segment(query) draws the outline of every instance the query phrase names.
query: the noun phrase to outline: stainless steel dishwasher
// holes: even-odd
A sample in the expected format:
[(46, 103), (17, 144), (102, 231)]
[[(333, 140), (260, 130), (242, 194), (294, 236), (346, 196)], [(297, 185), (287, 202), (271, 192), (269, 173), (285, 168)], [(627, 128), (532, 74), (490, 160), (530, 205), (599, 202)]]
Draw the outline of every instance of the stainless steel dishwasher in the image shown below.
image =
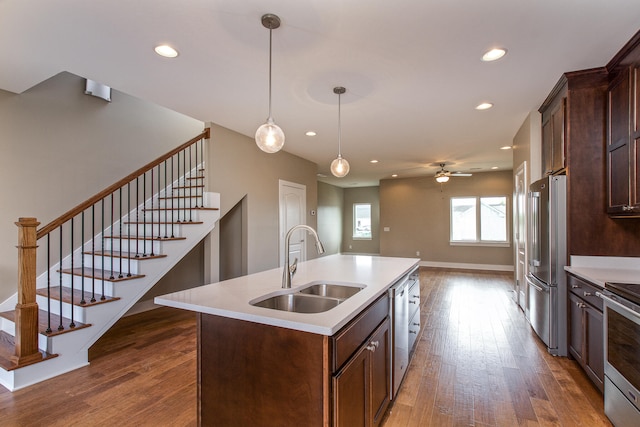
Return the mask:
[(389, 289), (391, 321), (391, 346), (392, 350), (391, 359), (391, 399), (395, 398), (408, 366), (410, 348), (409, 341), (409, 300), (410, 296), (409, 288), (415, 281), (417, 268), (401, 278)]

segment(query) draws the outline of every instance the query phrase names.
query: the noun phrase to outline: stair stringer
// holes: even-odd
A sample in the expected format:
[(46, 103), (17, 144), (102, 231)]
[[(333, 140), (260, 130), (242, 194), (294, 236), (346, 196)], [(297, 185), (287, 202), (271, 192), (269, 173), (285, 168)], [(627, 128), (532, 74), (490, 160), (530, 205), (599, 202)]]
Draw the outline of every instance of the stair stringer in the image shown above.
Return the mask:
[[(113, 295), (121, 299), (102, 304), (79, 308), (83, 313), (83, 322), (92, 326), (62, 334), (50, 336), (39, 334), (40, 349), (59, 356), (38, 363), (9, 371), (0, 368), (0, 384), (11, 391), (17, 390), (76, 369), (88, 365), (88, 349), (123, 316), (143, 296), (182, 259), (214, 229), (220, 217), (220, 210), (197, 210), (197, 219), (203, 224), (191, 224), (182, 228), (181, 236), (187, 239), (163, 242), (163, 254), (168, 255), (164, 258), (151, 259), (141, 263), (140, 272), (145, 277), (113, 283)], [(205, 193), (206, 206), (220, 208), (219, 193)], [(4, 320), (1, 329), (13, 333), (11, 322)]]

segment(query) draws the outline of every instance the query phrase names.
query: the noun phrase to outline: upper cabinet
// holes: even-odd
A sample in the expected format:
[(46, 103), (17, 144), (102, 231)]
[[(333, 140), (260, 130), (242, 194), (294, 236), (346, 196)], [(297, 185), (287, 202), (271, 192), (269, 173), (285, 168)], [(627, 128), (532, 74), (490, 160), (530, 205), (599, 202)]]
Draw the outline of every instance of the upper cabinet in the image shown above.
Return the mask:
[(566, 77), (560, 80), (560, 86), (557, 93), (552, 93), (553, 96), (539, 109), (542, 115), (542, 176), (554, 174), (566, 167), (565, 142), (566, 133), (565, 118), (567, 95), (567, 88)]
[(607, 213), (613, 217), (640, 217), (640, 139), (640, 32), (638, 32), (611, 61), (607, 66), (610, 75), (607, 96), (606, 168), (607, 172)]

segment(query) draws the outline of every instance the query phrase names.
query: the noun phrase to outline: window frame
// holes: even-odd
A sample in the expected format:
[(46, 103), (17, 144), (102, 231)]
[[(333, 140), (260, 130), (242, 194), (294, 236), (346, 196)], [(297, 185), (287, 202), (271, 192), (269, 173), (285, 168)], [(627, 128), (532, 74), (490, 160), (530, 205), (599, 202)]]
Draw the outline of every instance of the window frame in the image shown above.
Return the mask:
[(359, 203), (353, 203), (352, 217), (352, 240), (372, 240), (372, 232), (370, 224), (369, 236), (363, 236), (356, 234), (356, 222), (357, 218), (356, 211), (358, 206), (369, 206), (369, 221), (372, 225), (372, 213), (371, 215), (372, 207), (372, 203), (357, 202)]
[[(471, 196), (451, 196), (449, 204), (449, 213), (450, 223), (449, 242), (450, 246), (468, 246), (491, 247), (511, 247), (511, 226), (509, 221), (511, 213), (510, 199), (508, 195), (501, 195)], [(506, 240), (482, 240), (481, 236), (482, 228), (481, 213), (482, 199), (489, 199), (492, 198), (505, 198), (505, 224)], [(453, 240), (453, 213), (452, 204), (454, 199), (475, 199), (475, 222), (476, 228), (475, 232), (476, 236), (475, 240)]]

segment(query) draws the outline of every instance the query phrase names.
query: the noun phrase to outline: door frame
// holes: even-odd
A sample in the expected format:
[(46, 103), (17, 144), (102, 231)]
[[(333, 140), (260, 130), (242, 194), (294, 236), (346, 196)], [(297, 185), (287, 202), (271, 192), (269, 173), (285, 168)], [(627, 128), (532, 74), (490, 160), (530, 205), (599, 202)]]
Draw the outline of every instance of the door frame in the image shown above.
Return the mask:
[[(523, 161), (514, 172), (514, 187), (513, 220), (514, 226), (513, 230), (514, 252), (514, 269), (515, 273), (514, 282), (515, 293), (514, 298), (516, 302), (526, 313), (528, 306), (528, 288), (526, 280), (528, 260), (527, 223), (528, 219), (527, 210), (528, 177), (527, 170), (527, 161)], [(518, 180), (521, 175), (524, 186), (518, 193)], [(523, 247), (523, 260), (520, 259), (520, 247)], [(524, 302), (521, 298), (520, 292), (524, 292)], [(520, 236), (519, 231), (522, 232)]]

